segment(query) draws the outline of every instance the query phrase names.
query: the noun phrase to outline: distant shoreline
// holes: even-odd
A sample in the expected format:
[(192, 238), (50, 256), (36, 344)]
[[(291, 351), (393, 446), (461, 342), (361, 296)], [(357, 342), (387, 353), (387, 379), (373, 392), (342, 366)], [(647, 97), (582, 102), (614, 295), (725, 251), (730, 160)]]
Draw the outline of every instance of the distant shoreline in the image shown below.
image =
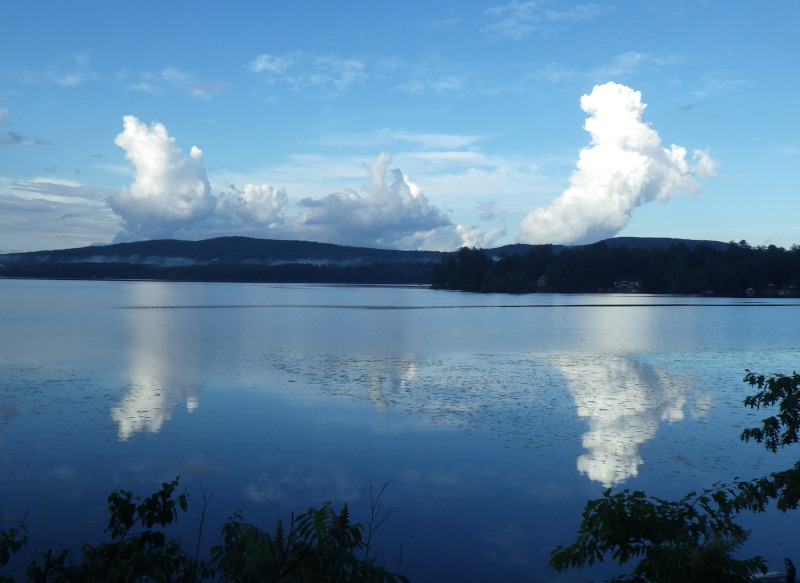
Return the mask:
[(752, 247), (743, 241), (736, 243), (658, 238), (618, 238), (580, 246), (526, 245), (518, 244), (492, 249), (464, 248), (451, 252), (372, 249), (311, 242), (224, 237), (199, 241), (160, 240), (71, 249), (0, 255), (0, 277), (30, 279), (315, 284), (408, 285), (484, 293), (641, 293), (689, 296), (777, 298), (800, 296), (800, 248)]

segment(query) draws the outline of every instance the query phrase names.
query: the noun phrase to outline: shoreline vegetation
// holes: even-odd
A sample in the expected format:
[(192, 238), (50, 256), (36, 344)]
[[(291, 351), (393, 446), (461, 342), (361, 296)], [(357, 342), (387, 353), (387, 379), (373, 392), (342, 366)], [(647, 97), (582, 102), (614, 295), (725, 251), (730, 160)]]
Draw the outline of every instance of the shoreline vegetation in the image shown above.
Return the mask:
[(800, 292), (800, 247), (794, 245), (788, 250), (773, 245), (752, 247), (745, 241), (724, 243), (711, 241), (650, 238), (615, 238), (588, 245), (572, 246), (515, 244), (493, 249), (461, 248), (455, 252), (405, 251), (353, 247), (301, 241), (264, 240), (241, 237), (224, 237), (199, 241), (158, 240), (69, 249), (0, 255), (0, 278), (142, 280), (209, 282), (425, 285), (437, 289), (492, 293), (638, 293), (735, 297), (797, 297)]
[(114, 583), (131, 583), (143, 581), (197, 583), (203, 581), (271, 582), (302, 583), (309, 581), (376, 583), (408, 583), (408, 578), (386, 568), (384, 558), (373, 553), (372, 544), (376, 533), (395, 509), (383, 510), (382, 496), (389, 482), (377, 489), (370, 485), (370, 515), (366, 524), (352, 522), (346, 502), (338, 513), (329, 502), (296, 515), (292, 513), (286, 523), (279, 517), (273, 531), (265, 531), (243, 519), (239, 512), (234, 513), (222, 526), (217, 543), (201, 556), (200, 546), (208, 503), (194, 504), (198, 525), (197, 542), (171, 537), (170, 527), (188, 508), (188, 493), (176, 493), (179, 481), (177, 477), (146, 498), (120, 488), (115, 489), (107, 498), (108, 524), (104, 531), (108, 540), (95, 545), (84, 543), (78, 551), (72, 548), (34, 550), (31, 557), (20, 557), (28, 543), (27, 532), (24, 522), (5, 530), (0, 519), (0, 583), (23, 581), (39, 583), (107, 581)]
[(753, 247), (742, 241), (721, 246), (702, 243), (691, 246), (684, 242), (658, 247), (631, 247), (626, 245), (610, 246), (607, 241), (590, 245), (556, 249), (549, 245), (535, 246), (524, 254), (510, 254), (493, 257), (478, 249), (464, 247), (444, 258), (434, 269), (431, 283), (433, 288), (483, 292), (525, 293), (540, 292), (567, 293), (636, 293), (738, 297), (796, 297), (800, 291), (800, 247), (794, 246), (789, 250), (773, 246)]

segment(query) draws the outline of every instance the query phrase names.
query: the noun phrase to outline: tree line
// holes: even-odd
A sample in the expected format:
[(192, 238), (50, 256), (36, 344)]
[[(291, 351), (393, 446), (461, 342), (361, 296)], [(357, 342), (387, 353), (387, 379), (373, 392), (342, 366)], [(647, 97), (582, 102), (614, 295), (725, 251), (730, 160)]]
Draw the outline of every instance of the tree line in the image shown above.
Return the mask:
[(680, 243), (661, 248), (630, 248), (626, 246), (609, 246), (604, 242), (589, 245), (556, 249), (549, 245), (536, 245), (523, 255), (513, 254), (491, 257), (481, 249), (463, 247), (453, 254), (447, 255), (433, 268), (431, 283), (434, 288), (482, 292), (527, 293), (541, 291), (567, 293), (590, 293), (616, 291), (636, 291), (661, 294), (710, 294), (731, 297), (750, 295), (760, 296), (797, 295), (800, 291), (800, 247), (794, 245), (788, 250), (774, 245), (753, 247), (744, 240), (717, 247), (705, 244), (690, 246)]
[(800, 247), (794, 245), (788, 250), (774, 245), (753, 247), (744, 241), (713, 245), (705, 243), (690, 245), (684, 242), (658, 247), (641, 247), (601, 243), (571, 247), (535, 245), (518, 254), (463, 247), (454, 252), (433, 254), (401, 260), (399, 255), (391, 260), (349, 263), (330, 261), (307, 262), (297, 261), (270, 264), (218, 261), (183, 264), (116, 261), (99, 262), (71, 256), (66, 261), (54, 256), (46, 260), (5, 262), (0, 264), (0, 277), (60, 279), (141, 279), (145, 280), (276, 283), (429, 284), (434, 288), (481, 292), (524, 293), (538, 292), (585, 293), (628, 291), (662, 294), (704, 294), (733, 297), (751, 294), (762, 297), (800, 294)]

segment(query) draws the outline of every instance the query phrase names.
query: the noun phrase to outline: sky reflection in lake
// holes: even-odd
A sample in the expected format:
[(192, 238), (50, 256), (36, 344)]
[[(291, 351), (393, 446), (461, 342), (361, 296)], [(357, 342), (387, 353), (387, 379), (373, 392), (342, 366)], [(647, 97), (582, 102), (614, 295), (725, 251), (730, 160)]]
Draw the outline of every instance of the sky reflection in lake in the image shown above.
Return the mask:
[[(277, 516), (329, 500), (349, 503), (357, 518), (363, 520), (369, 483), (393, 477), (386, 502), (399, 508), (379, 538), (388, 561), (403, 543), (403, 571), (415, 580), (583, 580), (577, 572), (559, 576), (545, 568), (550, 549), (572, 541), (584, 501), (608, 487), (645, 489), (659, 495), (674, 495), (736, 475), (760, 475), (786, 462), (738, 442), (738, 433), (754, 417), (741, 407), (743, 369), (791, 372), (798, 357), (797, 305), (645, 296), (484, 296), (410, 288), (180, 284), (144, 282), (41, 282), (1, 280), (0, 393), (0, 499), (6, 518), (27, 516), (32, 539), (48, 545), (82, 541), (102, 531), (105, 497), (116, 484), (146, 493), (178, 473), (193, 497), (203, 490), (212, 498), (210, 517), (218, 524), (235, 510), (268, 528)], [(757, 550), (768, 556), (782, 532), (772, 527)], [(181, 527), (190, 533), (194, 522), (188, 518)]]
[[(654, 437), (661, 421), (673, 422), (683, 420), (685, 409), (696, 383), (695, 379), (672, 375), (662, 368), (648, 363), (637, 362), (628, 356), (553, 355), (549, 361), (559, 368), (575, 401), (578, 416), (589, 419), (589, 431), (583, 435), (582, 443), (587, 452), (578, 457), (577, 468), (591, 479), (609, 487), (621, 483), (638, 474), (638, 468), (643, 462), (638, 448)], [(696, 415), (702, 415), (707, 405), (707, 396), (699, 395), (701, 404), (691, 406)]]

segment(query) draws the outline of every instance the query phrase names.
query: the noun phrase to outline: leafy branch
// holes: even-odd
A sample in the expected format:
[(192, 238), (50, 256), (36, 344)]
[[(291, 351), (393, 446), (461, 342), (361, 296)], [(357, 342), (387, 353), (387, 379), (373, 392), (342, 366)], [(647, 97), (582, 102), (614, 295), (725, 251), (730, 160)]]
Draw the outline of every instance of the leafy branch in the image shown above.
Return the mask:
[[(168, 538), (166, 530), (188, 506), (188, 494), (176, 492), (180, 478), (162, 484), (158, 491), (143, 499), (124, 489), (115, 489), (107, 499), (109, 518), (105, 531), (111, 539), (96, 546), (84, 544), (78, 556), (72, 558), (66, 549), (47, 550), (25, 568), (25, 579), (38, 583), (52, 583), (74, 581), (105, 581), (111, 583), (133, 583), (139, 581), (193, 583), (207, 580), (244, 582), (315, 582), (404, 583), (407, 579), (375, 565), (374, 560), (356, 558), (365, 547), (362, 525), (351, 522), (347, 504), (337, 514), (329, 501), (319, 508), (310, 508), (300, 516), (290, 515), (288, 533), (279, 518), (273, 535), (247, 523), (236, 513), (223, 525), (219, 544), (212, 548), (208, 564), (199, 559), (200, 538), (205, 520), (207, 501), (203, 492), (203, 505), (194, 505), (200, 529), (193, 554), (186, 553), (179, 539)], [(0, 523), (0, 569), (5, 566), (13, 555), (21, 551), (27, 542), (24, 524), (5, 531)], [(0, 571), (0, 583), (12, 583), (15, 578)], [(373, 501), (371, 521), (375, 519), (375, 505)]]
[[(648, 496), (643, 492), (626, 490), (614, 493), (608, 488), (599, 499), (588, 501), (584, 509), (576, 541), (567, 547), (559, 546), (552, 551), (549, 565), (559, 571), (592, 565), (610, 558), (621, 566), (637, 561), (630, 574), (617, 576), (611, 581), (662, 582), (718, 581), (747, 583), (755, 573), (767, 571), (764, 559), (760, 556), (738, 559), (736, 553), (751, 534), (734, 521), (741, 511), (765, 512), (772, 502), (779, 511), (795, 510), (800, 504), (800, 460), (793, 467), (758, 478), (716, 484), (700, 493), (691, 492), (678, 500), (669, 500)], [(745, 429), (740, 436), (743, 441), (753, 440), (772, 452), (797, 442), (800, 434), (800, 374), (765, 376), (748, 371), (743, 381), (759, 390), (744, 400), (745, 406), (756, 409), (778, 406), (778, 413), (762, 420), (761, 427)]]

